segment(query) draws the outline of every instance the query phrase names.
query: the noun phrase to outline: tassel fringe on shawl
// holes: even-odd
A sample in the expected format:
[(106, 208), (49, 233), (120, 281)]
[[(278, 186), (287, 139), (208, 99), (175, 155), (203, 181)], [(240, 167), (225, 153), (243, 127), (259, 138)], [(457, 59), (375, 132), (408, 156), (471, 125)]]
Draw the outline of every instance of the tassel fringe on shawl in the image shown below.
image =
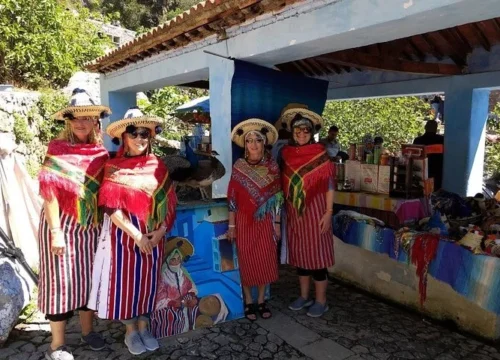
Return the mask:
[(38, 177), (40, 185), (40, 194), (44, 200), (50, 201), (55, 198), (58, 202), (61, 211), (75, 218), (81, 226), (86, 226), (90, 214), (92, 214), (94, 224), (99, 223), (99, 218), (97, 195), (103, 175), (104, 164), (110, 158), (104, 146), (93, 144), (74, 144), (61, 140), (54, 140), (49, 143), (47, 154)]
[(307, 206), (317, 195), (328, 191), (330, 181), (333, 181), (335, 174), (335, 169), (326, 152), (324, 145), (320, 144), (312, 144), (301, 146), (293, 146), (287, 145), (282, 150), (282, 155), (284, 163), (283, 180), (283, 189), (285, 197), (297, 210), (300, 216)]
[(103, 183), (99, 192), (99, 205), (113, 209), (125, 209), (134, 214), (141, 220), (147, 223), (150, 229), (156, 229), (164, 220), (168, 231), (171, 227), (175, 219), (175, 211), (177, 203), (177, 198), (166, 167), (156, 156), (151, 155), (129, 158), (122, 157), (112, 159), (106, 164)]

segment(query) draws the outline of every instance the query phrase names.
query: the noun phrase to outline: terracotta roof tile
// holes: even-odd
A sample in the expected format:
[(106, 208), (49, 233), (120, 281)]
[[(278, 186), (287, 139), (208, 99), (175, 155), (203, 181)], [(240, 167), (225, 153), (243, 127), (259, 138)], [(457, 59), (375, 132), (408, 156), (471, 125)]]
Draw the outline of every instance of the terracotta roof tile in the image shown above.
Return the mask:
[[(108, 72), (120, 68), (133, 61), (133, 58), (138, 56), (145, 57), (149, 56), (150, 52), (155, 53), (162, 51), (166, 51), (189, 44), (189, 43), (217, 33), (215, 29), (205, 26), (217, 21), (224, 28), (225, 19), (235, 16), (230, 22), (231, 26), (241, 24), (266, 12), (270, 12), (296, 2), (300, 2), (305, 0), (208, 0), (199, 3), (167, 22), (143, 34), (89, 63), (85, 67), (90, 71)], [(201, 28), (198, 32), (201, 36), (197, 35), (185, 36)], [(240, 12), (244, 9), (252, 9), (244, 14)], [(178, 41), (171, 42), (178, 37)]]

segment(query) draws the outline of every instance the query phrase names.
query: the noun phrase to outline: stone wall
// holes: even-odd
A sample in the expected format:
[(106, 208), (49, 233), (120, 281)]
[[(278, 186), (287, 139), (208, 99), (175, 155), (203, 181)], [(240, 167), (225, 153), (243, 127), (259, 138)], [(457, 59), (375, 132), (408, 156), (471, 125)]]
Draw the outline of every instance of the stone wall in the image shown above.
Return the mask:
[[(30, 122), (28, 116), (31, 110), (37, 103), (41, 95), (39, 92), (23, 91), (11, 90), (13, 91), (0, 91), (0, 132), (11, 134), (12, 137), (18, 145), (16, 152), (24, 156), (27, 168), (32, 174), (36, 170), (46, 149), (37, 136), (39, 132), (39, 125), (34, 121)], [(20, 136), (24, 130), (27, 136)]]

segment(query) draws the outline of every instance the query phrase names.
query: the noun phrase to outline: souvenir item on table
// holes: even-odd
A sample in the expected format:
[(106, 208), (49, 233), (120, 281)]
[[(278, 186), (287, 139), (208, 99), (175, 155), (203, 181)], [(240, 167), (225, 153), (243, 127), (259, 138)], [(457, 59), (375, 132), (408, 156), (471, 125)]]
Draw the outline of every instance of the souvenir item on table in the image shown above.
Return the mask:
[[(349, 190), (354, 191), (361, 191), (361, 163), (358, 161), (352, 161), (350, 160), (345, 163), (345, 183), (350, 182)], [(347, 190), (345, 186), (343, 190)]]
[(377, 165), (379, 164), (381, 155), (381, 147), (379, 146), (375, 146), (374, 151), (374, 158), (373, 163)]
[(467, 233), (465, 235), (458, 243), (472, 251), (475, 254), (480, 254), (484, 252), (481, 249), (481, 244), (484, 234), (481, 228), (476, 226), (470, 226)]
[(426, 229), (430, 232), (441, 235), (446, 236), (448, 235), (448, 229), (446, 225), (443, 221), (441, 215), (439, 211), (435, 211), (431, 217), (430, 218), (426, 226)]
[(349, 153), (349, 160), (356, 160), (356, 144), (350, 144)]
[(378, 181), (378, 166), (371, 164), (361, 164), (361, 185), (360, 187), (362, 191), (373, 193), (377, 193)]
[(380, 158), (380, 165), (386, 166), (384, 165), (389, 165), (389, 161), (390, 157), (388, 154), (382, 154)]
[(380, 165), (378, 169), (378, 175), (377, 192), (381, 194), (389, 194), (390, 188), (390, 166), (386, 166)]

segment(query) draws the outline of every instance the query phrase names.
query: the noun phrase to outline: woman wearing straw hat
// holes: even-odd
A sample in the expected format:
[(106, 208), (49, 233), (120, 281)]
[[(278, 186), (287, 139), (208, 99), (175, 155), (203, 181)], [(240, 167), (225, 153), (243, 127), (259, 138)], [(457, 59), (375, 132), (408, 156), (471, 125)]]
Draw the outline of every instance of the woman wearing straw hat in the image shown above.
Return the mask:
[[(334, 192), (333, 187), (334, 165), (329, 159), (324, 145), (315, 143), (313, 133), (319, 131), (323, 123), (323, 119), (317, 114), (307, 109), (295, 108), (284, 112), (281, 118), (283, 128), (291, 131), (293, 137), (289, 145), (285, 146), (282, 151), (283, 163), (282, 171), (283, 187), (286, 201), (288, 263), (297, 267), (300, 284), (300, 296), (288, 307), (292, 310), (297, 311), (308, 307), (307, 315), (311, 317), (319, 317), (329, 309), (326, 303), (327, 273), (327, 268), (334, 264), (333, 248), (332, 219)], [(310, 277), (314, 279), (316, 295), (315, 301), (309, 299)]]
[(235, 240), (238, 254), (240, 272), (244, 295), (245, 317), (252, 321), (256, 320), (256, 313), (250, 288), (258, 286), (258, 297), (257, 310), (262, 318), (267, 319), (271, 317), (271, 313), (265, 302), (265, 291), (266, 285), (277, 280), (278, 276), (277, 241), (280, 236), (280, 209), (283, 203), (283, 195), (281, 189), (280, 171), (278, 165), (266, 152), (266, 146), (273, 145), (278, 137), (277, 129), (271, 124), (261, 119), (249, 119), (235, 126), (231, 134), (232, 140), (235, 144), (245, 149), (245, 157), (237, 160), (233, 166), (231, 178), (228, 189), (229, 215), (229, 227), (228, 236), (230, 240)]
[(159, 127), (161, 120), (154, 117), (144, 116), (138, 108), (131, 108), (126, 112), (124, 119), (111, 123), (105, 130), (115, 143), (123, 142), (116, 157), (107, 162), (104, 171), (104, 179), (99, 192), (99, 205), (104, 208), (104, 223), (96, 254), (89, 308), (95, 309), (101, 318), (121, 320), (126, 326), (125, 343), (132, 354), (137, 355), (149, 350), (157, 350), (158, 343), (148, 330), (149, 314), (153, 310), (163, 250), (162, 238), (174, 222), (176, 199), (167, 168), (151, 151), (151, 143), (154, 136), (161, 131)]
[(90, 292), (93, 261), (99, 230), (97, 194), (102, 178), (104, 165), (109, 156), (94, 128), (100, 119), (111, 113), (108, 107), (96, 105), (85, 90), (74, 89), (69, 106), (54, 114), (54, 119), (65, 121), (65, 127), (59, 137), (49, 143), (47, 153), (39, 175), (40, 193), (44, 201), (40, 219), (39, 238), (40, 265), (38, 306), (50, 322), (52, 341), (45, 355), (46, 359), (73, 359), (72, 355), (65, 345), (65, 329), (67, 320), (73, 316), (74, 310), (80, 310), (80, 319), (82, 330), (82, 341), (86, 342), (92, 350), (100, 350), (105, 347), (105, 342), (97, 333), (93, 332), (93, 312), (86, 307)]

